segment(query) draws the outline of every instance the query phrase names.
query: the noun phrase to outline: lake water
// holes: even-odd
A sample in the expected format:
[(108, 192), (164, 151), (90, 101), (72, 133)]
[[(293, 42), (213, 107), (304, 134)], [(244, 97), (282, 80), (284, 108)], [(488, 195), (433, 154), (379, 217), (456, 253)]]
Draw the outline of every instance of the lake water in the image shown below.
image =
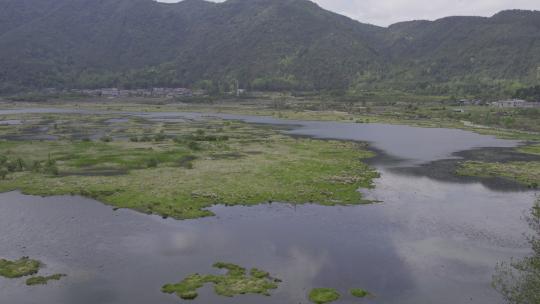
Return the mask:
[[(455, 152), (485, 147), (512, 147), (518, 143), (458, 130), (419, 128), (377, 124), (356, 124), (325, 122), (280, 121), (276, 119), (219, 114), (223, 118), (291, 126), (285, 132), (296, 135), (366, 141), (382, 153), (373, 163), (382, 174), (374, 190), (366, 191), (366, 196), (384, 203), (365, 206), (343, 207), (326, 207), (313, 205), (293, 206), (282, 204), (267, 204), (254, 207), (213, 207), (216, 217), (195, 220), (179, 221), (141, 214), (128, 210), (113, 211), (111, 207), (89, 199), (68, 196), (41, 198), (13, 192), (0, 194), (0, 257), (17, 258), (26, 254), (47, 264), (42, 274), (67, 273), (68, 278), (40, 287), (26, 287), (23, 280), (0, 279), (0, 303), (16, 304), (179, 303), (181, 299), (159, 292), (162, 284), (177, 282), (190, 273), (213, 273), (211, 266), (216, 261), (232, 262), (247, 267), (259, 267), (284, 280), (271, 297), (248, 295), (229, 299), (215, 296), (210, 287), (205, 287), (193, 303), (307, 303), (306, 295), (313, 287), (335, 287), (344, 295), (338, 303), (359, 303), (346, 293), (350, 287), (366, 288), (377, 296), (361, 303), (487, 303), (502, 303), (500, 296), (489, 286), (496, 263), (529, 253), (523, 233), (529, 231), (522, 217), (534, 201), (534, 192), (490, 189), (478, 182), (454, 182), (397, 172), (394, 168), (413, 166), (453, 157)], [(204, 119), (208, 114), (184, 113), (119, 113), (119, 119), (127, 115), (137, 115), (155, 119)], [(55, 109), (32, 109), (51, 112)]]

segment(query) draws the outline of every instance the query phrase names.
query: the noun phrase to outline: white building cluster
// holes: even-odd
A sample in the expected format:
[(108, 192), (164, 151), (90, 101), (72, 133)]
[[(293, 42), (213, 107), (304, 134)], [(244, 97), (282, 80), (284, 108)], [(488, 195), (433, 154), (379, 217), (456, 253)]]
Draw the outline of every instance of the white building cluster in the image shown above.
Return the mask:
[(188, 97), (199, 94), (199, 92), (194, 93), (191, 89), (183, 88), (162, 88), (140, 89), (131, 89), (105, 88), (100, 89), (93, 89), (71, 90), (72, 92), (90, 96), (113, 98), (124, 97), (140, 97), (161, 98)]
[(511, 100), (505, 100), (493, 102), (492, 101), (491, 106), (499, 108), (540, 108), (540, 102), (530, 102), (523, 100), (517, 99), (513, 99)]

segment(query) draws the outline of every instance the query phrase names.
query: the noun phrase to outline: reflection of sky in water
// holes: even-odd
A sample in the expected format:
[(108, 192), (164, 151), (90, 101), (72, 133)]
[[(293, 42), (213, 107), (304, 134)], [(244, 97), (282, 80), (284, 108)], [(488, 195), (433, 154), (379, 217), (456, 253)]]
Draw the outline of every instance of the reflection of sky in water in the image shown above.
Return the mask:
[[(48, 286), (28, 289), (19, 281), (0, 280), (0, 298), (15, 303), (178, 303), (177, 298), (159, 293), (160, 286), (165, 283), (176, 282), (189, 273), (217, 273), (211, 266), (215, 261), (227, 261), (268, 270), (285, 281), (272, 297), (246, 296), (224, 300), (214, 295), (210, 288), (203, 288), (196, 303), (306, 303), (305, 295), (311, 287), (335, 286), (345, 293), (347, 289), (356, 286), (368, 289), (377, 294), (376, 302), (393, 303), (464, 303), (473, 299), (473, 303), (500, 303), (498, 296), (489, 285), (492, 271), (498, 261), (525, 254), (527, 250), (522, 234), (527, 228), (521, 217), (532, 201), (533, 193), (494, 193), (478, 184), (460, 185), (433, 181), (426, 178), (412, 179), (383, 171), (380, 187), (369, 194), (385, 200), (384, 204), (351, 207), (295, 206), (275, 204), (252, 207), (214, 207), (217, 217), (186, 221), (164, 220), (156, 216), (148, 216), (125, 210), (115, 212), (109, 207), (91, 200), (74, 197), (37, 198), (13, 193), (0, 194), (0, 253), (9, 258), (27, 255), (40, 258), (48, 265), (43, 273), (64, 272), (71, 276), (62, 281)], [(344, 296), (342, 303), (356, 303), (351, 297)]]
[[(351, 207), (295, 206), (275, 204), (252, 207), (214, 207), (217, 217), (186, 221), (165, 220), (125, 210), (114, 212), (109, 207), (91, 200), (75, 197), (38, 198), (12, 193), (0, 194), (0, 255), (11, 259), (26, 255), (41, 259), (47, 264), (42, 274), (61, 272), (70, 274), (68, 278), (45, 287), (27, 288), (22, 280), (0, 280), (0, 302), (15, 304), (92, 303), (180, 303), (178, 298), (160, 293), (162, 284), (176, 282), (191, 273), (216, 273), (210, 265), (219, 260), (267, 270), (285, 281), (271, 298), (251, 295), (231, 299), (217, 297), (209, 287), (203, 288), (194, 303), (306, 303), (305, 295), (312, 287), (336, 287), (344, 294), (341, 303), (359, 303), (345, 292), (352, 287), (366, 288), (378, 296), (374, 301), (364, 299), (363, 303), (501, 303), (500, 297), (489, 286), (494, 267), (498, 261), (526, 254), (527, 250), (522, 233), (528, 229), (521, 217), (533, 202), (533, 192), (494, 192), (477, 183), (461, 184), (437, 181), (425, 177), (400, 175), (381, 168), (382, 177), (377, 180), (377, 188), (366, 193), (370, 198), (381, 200), (383, 204)], [(458, 130), (427, 129), (393, 126), (309, 122), (295, 122), (302, 125), (292, 133), (344, 139), (365, 140), (394, 156), (410, 160), (406, 164), (428, 162), (465, 149), (490, 146), (511, 146), (517, 144)], [(169, 113), (130, 113), (150, 119), (201, 119), (206, 115)], [(219, 115), (231, 119), (244, 119), (250, 122), (291, 124), (271, 118)]]
[(315, 122), (308, 124), (297, 130), (292, 131), (291, 133), (318, 137), (365, 141), (369, 142), (376, 148), (383, 151), (392, 156), (408, 160), (412, 164), (419, 164), (451, 157), (452, 153), (464, 150), (469, 150), (474, 148), (495, 146), (500, 147), (510, 147), (515, 146), (516, 142), (499, 140), (493, 137), (483, 136), (473, 133), (459, 130), (428, 128), (421, 128), (398, 125), (369, 124), (333, 123)]
[(497, 303), (501, 301), (489, 286), (494, 267), (500, 261), (522, 256), (528, 252), (523, 233), (528, 229), (522, 217), (531, 205), (535, 195), (530, 192), (521, 192), (508, 193), (491, 191), (480, 184), (457, 184), (434, 181), (427, 178), (397, 175), (383, 170), (375, 189), (367, 192), (370, 197), (384, 201), (388, 208), (383, 208), (386, 220), (396, 224), (400, 229), (390, 234), (398, 255), (409, 268), (411, 277), (421, 297), (411, 291), (405, 292), (401, 303), (418, 303), (419, 299), (426, 303), (450, 303), (452, 299), (457, 303), (471, 302), (478, 303)]

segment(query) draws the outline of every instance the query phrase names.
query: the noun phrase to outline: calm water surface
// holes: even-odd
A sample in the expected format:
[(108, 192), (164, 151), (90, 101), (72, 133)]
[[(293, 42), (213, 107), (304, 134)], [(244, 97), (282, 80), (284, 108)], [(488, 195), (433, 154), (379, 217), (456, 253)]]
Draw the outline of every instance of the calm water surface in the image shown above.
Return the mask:
[[(511, 147), (518, 143), (458, 130), (416, 128), (375, 124), (366, 125), (325, 122), (294, 122), (256, 117), (220, 115), (225, 118), (259, 123), (296, 125), (287, 133), (309, 136), (367, 141), (387, 156), (372, 163), (383, 173), (375, 189), (364, 192), (368, 197), (385, 202), (377, 205), (347, 207), (297, 206), (274, 204), (251, 207), (213, 207), (216, 217), (189, 221), (166, 220), (126, 210), (113, 211), (111, 207), (89, 199), (68, 196), (43, 198), (23, 195), (17, 192), (0, 194), (0, 256), (13, 259), (25, 255), (42, 260), (47, 265), (42, 274), (67, 273), (67, 278), (42, 287), (26, 287), (23, 280), (0, 279), (0, 303), (22, 304), (121, 303), (180, 303), (181, 299), (159, 292), (164, 283), (176, 282), (192, 272), (207, 273), (214, 272), (210, 265), (217, 261), (228, 261), (248, 267), (261, 267), (284, 281), (271, 297), (248, 295), (230, 299), (215, 296), (207, 286), (193, 303), (307, 303), (306, 294), (312, 287), (336, 287), (344, 296), (338, 303), (359, 303), (347, 294), (347, 289), (358, 286), (369, 290), (377, 296), (361, 303), (487, 303), (501, 303), (500, 296), (490, 288), (491, 276), (497, 261), (525, 255), (529, 250), (522, 233), (529, 231), (522, 217), (534, 200), (534, 192), (490, 190), (478, 182), (460, 183), (436, 181), (426, 177), (398, 174), (391, 168), (422, 164), (452, 156), (454, 152), (483, 147)], [(126, 115), (138, 115), (154, 119), (203, 119), (204, 115), (193, 113), (121, 113), (119, 119)]]

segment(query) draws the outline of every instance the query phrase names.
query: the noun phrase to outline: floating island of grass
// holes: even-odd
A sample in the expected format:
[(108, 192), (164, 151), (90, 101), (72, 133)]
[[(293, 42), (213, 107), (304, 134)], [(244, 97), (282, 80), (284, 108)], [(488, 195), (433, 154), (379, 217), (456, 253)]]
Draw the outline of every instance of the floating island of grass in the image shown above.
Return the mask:
[(23, 257), (19, 259), (12, 261), (4, 259), (0, 259), (0, 276), (7, 278), (18, 278), (32, 275), (36, 274), (39, 270), (41, 266), (40, 261), (30, 259), (29, 257)]
[(229, 263), (218, 262), (213, 265), (215, 268), (227, 270), (226, 274), (222, 275), (208, 275), (194, 274), (190, 275), (180, 282), (176, 284), (167, 284), (162, 287), (163, 293), (175, 294), (179, 297), (185, 300), (190, 300), (195, 299), (198, 295), (197, 290), (207, 284), (214, 284), (214, 290), (216, 294), (227, 297), (232, 297), (236, 295), (249, 294), (258, 294), (270, 296), (270, 290), (277, 289), (280, 280), (272, 277), (268, 272), (255, 268), (251, 269), (248, 276), (246, 269), (237, 265)]
[(26, 280), (26, 285), (30, 286), (39, 285), (45, 285), (50, 281), (57, 281), (66, 276), (65, 274), (53, 274), (55, 275), (45, 276), (37, 276), (30, 278)]
[[(42, 266), (42, 264), (40, 261), (31, 259), (28, 257), (23, 257), (19, 259), (12, 261), (4, 259), (0, 259), (0, 276), (10, 279), (14, 279), (37, 274)], [(26, 285), (30, 286), (39, 285), (46, 285), (49, 281), (54, 280), (59, 280), (67, 275), (63, 274), (55, 274), (48, 276), (35, 276), (31, 277), (26, 280)]]
[(354, 289), (350, 289), (350, 294), (355, 297), (362, 298), (372, 295), (369, 292), (361, 288), (352, 288)]
[(317, 304), (321, 304), (330, 303), (336, 301), (340, 298), (340, 294), (339, 293), (336, 289), (330, 288), (315, 288), (310, 291), (309, 296), (309, 300), (314, 303)]

